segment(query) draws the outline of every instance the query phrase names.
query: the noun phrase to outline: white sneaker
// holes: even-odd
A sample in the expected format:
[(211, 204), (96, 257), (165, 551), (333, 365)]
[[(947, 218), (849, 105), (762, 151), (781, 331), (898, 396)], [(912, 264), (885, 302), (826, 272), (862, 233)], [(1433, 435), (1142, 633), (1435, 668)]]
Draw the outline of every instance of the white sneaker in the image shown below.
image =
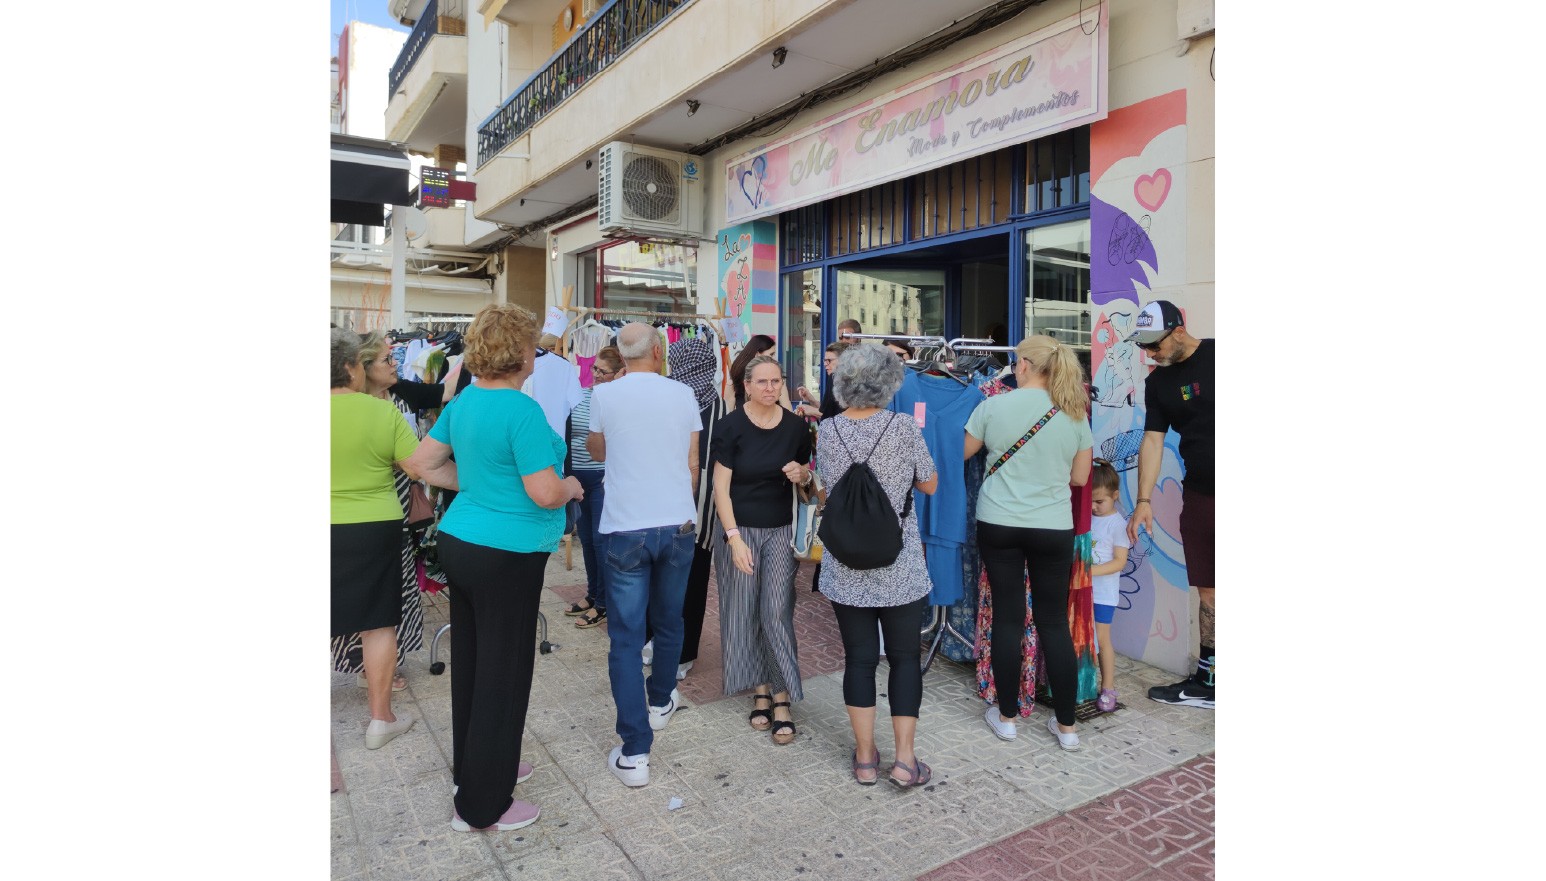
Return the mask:
[(1081, 748), (1077, 733), (1065, 733), (1059, 729), (1055, 714), (1048, 718), (1047, 728), (1056, 737), (1061, 748), (1068, 751), (1077, 751)]
[(985, 712), (985, 721), (996, 736), (1005, 741), (1014, 741), (1017, 737), (1017, 727), (1013, 721), (1006, 722), (1001, 720), (997, 704), (988, 707)]
[(641, 653), (642, 657), (643, 666), (652, 666), (654, 646), (652, 640), (645, 643)]
[(652, 730), (658, 731), (665, 729), (674, 713), (679, 707), (680, 695), (678, 690), (673, 688), (666, 706), (661, 707), (649, 706), (649, 724)]
[(609, 769), (621, 782), (630, 787), (639, 787), (647, 785), (649, 777), (648, 762), (649, 758), (648, 754), (644, 754), (626, 757), (622, 755), (621, 745), (613, 748), (609, 754)]
[(679, 665), (676, 677), (677, 681), (681, 681), (685, 679), (688, 673), (692, 668), (695, 662), (689, 661)]
[(372, 750), (378, 749), (410, 729), (414, 725), (415, 719), (399, 716), (396, 721), (390, 722), (374, 719), (368, 725), (365, 738), (366, 748)]

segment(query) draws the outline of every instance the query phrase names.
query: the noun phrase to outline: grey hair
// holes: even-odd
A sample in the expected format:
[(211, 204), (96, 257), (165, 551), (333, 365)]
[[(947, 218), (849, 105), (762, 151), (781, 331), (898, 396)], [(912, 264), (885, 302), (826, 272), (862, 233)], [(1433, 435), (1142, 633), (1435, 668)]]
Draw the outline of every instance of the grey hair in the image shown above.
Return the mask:
[(832, 376), (835, 398), (844, 408), (884, 408), (889, 404), (902, 383), (904, 366), (895, 354), (883, 346), (853, 345), (840, 354)]
[(331, 388), (347, 388), (350, 384), (349, 365), (359, 366), (360, 360), (362, 339), (360, 334), (348, 329), (335, 328), (330, 331), (331, 335)]
[(622, 327), (617, 336), (616, 345), (625, 361), (642, 359), (650, 357), (654, 346), (660, 341), (658, 331), (651, 325), (641, 322), (631, 322)]

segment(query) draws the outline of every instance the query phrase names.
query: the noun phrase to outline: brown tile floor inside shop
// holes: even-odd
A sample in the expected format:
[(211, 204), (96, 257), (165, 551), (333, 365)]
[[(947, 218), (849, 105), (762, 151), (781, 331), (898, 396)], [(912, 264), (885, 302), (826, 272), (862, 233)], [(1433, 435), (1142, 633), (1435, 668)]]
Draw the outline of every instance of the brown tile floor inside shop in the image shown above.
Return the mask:
[[(428, 674), (429, 641), (447, 619), (446, 596), (426, 596), (425, 646), (403, 666), (410, 688), (394, 696), (394, 709), (419, 719), (413, 729), (377, 752), (364, 750), (365, 694), (351, 676), (333, 675), (331, 737), (333, 748), (332, 879), (664, 879), (744, 881), (763, 879), (1009, 879), (1049, 877), (1173, 879), (1213, 877), (1214, 712), (1157, 704), (1142, 697), (1149, 686), (1174, 681), (1174, 674), (1119, 657), (1118, 686), (1124, 708), (1079, 725), (1083, 750), (1063, 753), (1044, 729), (1047, 708), (1038, 706), (1013, 743), (998, 742), (986, 729), (970, 666), (939, 658), (927, 675), (916, 750), (934, 769), (934, 782), (914, 790), (855, 785), (848, 770), (851, 736), (841, 694), (842, 648), (829, 605), (809, 589), (812, 566), (802, 565), (797, 584), (796, 625), (806, 699), (793, 708), (800, 737), (784, 748), (745, 724), (748, 697), (722, 695), (716, 594), (712, 582), (699, 659), (681, 687), (685, 707), (656, 738), (649, 786), (628, 790), (607, 771), (604, 757), (617, 740), (606, 668), (606, 627), (579, 631), (561, 611), (585, 592), (583, 564), (577, 547), (570, 570), (561, 550), (549, 560), (542, 606), (556, 650), (537, 659), (523, 752), (537, 772), (516, 794), (542, 807), (542, 817), (529, 828), (507, 833), (457, 833), (451, 830), (449, 669), (441, 677)], [(876, 733), (884, 763), (892, 756), (889, 717), (880, 698)], [(448, 660), (451, 632), (441, 643), (438, 660)]]

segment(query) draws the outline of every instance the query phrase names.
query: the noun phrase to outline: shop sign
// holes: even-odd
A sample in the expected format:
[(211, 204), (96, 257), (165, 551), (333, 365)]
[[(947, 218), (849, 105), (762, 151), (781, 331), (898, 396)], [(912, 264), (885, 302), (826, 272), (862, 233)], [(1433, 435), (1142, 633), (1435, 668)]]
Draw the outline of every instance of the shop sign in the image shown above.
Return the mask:
[(419, 208), (450, 207), (455, 203), (450, 193), (451, 176), (454, 172), (450, 169), (431, 167), (423, 167), (420, 171), (421, 181), (419, 195)]
[(1001, 148), (1106, 118), (1108, 10), (1105, 3), (856, 106), (726, 162), (726, 222), (731, 223), (772, 215)]

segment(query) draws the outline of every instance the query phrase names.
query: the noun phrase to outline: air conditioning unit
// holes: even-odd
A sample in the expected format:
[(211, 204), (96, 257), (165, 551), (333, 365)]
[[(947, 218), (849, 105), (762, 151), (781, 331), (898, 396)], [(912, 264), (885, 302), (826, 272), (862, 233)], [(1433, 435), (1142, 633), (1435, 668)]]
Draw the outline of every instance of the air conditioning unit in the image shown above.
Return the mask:
[(583, 0), (581, 19), (587, 19), (592, 15), (596, 13), (603, 4), (604, 0)]
[(703, 187), (701, 158), (693, 155), (613, 141), (601, 149), (598, 177), (598, 213), (601, 234), (615, 237), (634, 235), (687, 239), (702, 238)]

